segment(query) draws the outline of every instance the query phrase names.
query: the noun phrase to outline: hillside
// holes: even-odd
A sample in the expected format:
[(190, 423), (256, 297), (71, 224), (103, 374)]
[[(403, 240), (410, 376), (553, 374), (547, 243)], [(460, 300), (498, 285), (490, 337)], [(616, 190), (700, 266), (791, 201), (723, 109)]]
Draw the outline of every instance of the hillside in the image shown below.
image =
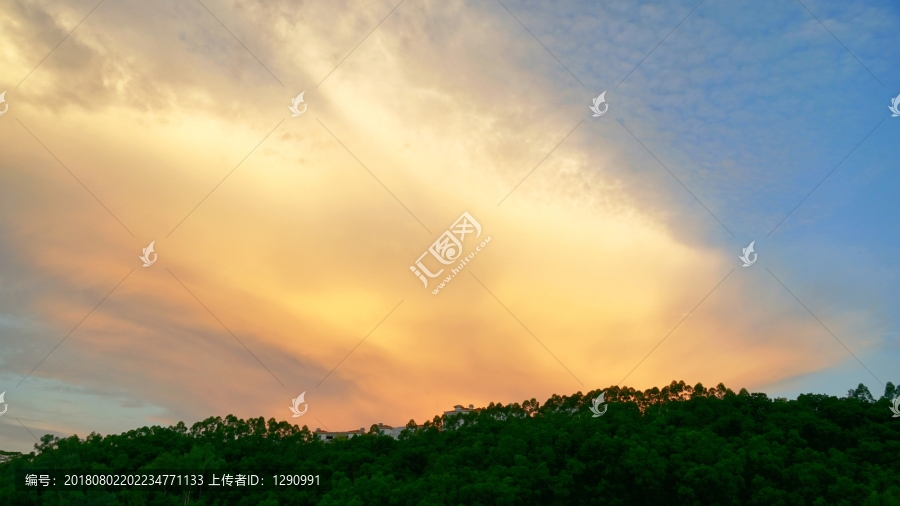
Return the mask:
[[(376, 434), (328, 442), (316, 441), (309, 429), (270, 419), (209, 418), (192, 426), (146, 427), (115, 435), (60, 438), (45, 435), (32, 454), (7, 456), (0, 462), (0, 505), (122, 504), (271, 505), (317, 504), (326, 505), (480, 505), (589, 504), (620, 505), (834, 505), (900, 506), (900, 418), (892, 418), (890, 400), (899, 393), (891, 383), (877, 402), (862, 384), (843, 398), (808, 393), (795, 400), (772, 399), (761, 393), (734, 392), (721, 385), (710, 389), (673, 382), (665, 388), (642, 391), (615, 387), (567, 396), (553, 396), (542, 404), (532, 399), (516, 405), (491, 404), (480, 411), (449, 419), (436, 417), (422, 428), (405, 432), (398, 440)], [(294, 472), (321, 475), (323, 483), (313, 487), (226, 488), (154, 491), (144, 489), (55, 492), (16, 491), (12, 481), (16, 469), (173, 470), (253, 470), (265, 475)], [(603, 390), (608, 409), (602, 417), (593, 417), (588, 407)]]

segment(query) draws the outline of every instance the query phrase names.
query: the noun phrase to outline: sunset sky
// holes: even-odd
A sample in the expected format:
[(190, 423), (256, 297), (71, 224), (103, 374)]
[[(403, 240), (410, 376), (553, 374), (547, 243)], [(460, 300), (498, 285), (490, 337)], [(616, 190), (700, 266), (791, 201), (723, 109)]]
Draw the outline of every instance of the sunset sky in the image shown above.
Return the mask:
[[(900, 120), (887, 109), (900, 90), (900, 4), (892, 0), (721, 0), (660, 2), (602, 1), (348, 1), (110, 0), (14, 1), (0, 11), (0, 87), (9, 109), (0, 118), (0, 380), (8, 410), (0, 419), (0, 450), (29, 451), (40, 435), (102, 434), (226, 415), (273, 418), (333, 430), (424, 421), (456, 404), (511, 403), (621, 384), (643, 389), (682, 380), (793, 397), (806, 391), (842, 395), (862, 381), (879, 397), (887, 381), (900, 381), (900, 175)], [(431, 293), (446, 273), (425, 286), (409, 268), (466, 211), (491, 241), (437, 294)], [(308, 412), (292, 419), (291, 400), (304, 391)], [(759, 260), (747, 268), (738, 257), (752, 240)], [(592, 117), (592, 100), (606, 90), (607, 114)], [(158, 258), (147, 268), (138, 257), (152, 240)], [(288, 108), (301, 91), (308, 110), (294, 118)]]

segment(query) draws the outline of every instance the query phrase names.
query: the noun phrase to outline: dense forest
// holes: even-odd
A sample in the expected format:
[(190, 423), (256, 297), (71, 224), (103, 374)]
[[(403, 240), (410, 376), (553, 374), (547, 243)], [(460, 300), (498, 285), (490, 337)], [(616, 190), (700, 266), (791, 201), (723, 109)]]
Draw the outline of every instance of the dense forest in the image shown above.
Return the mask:
[[(892, 417), (891, 400), (900, 393), (890, 382), (878, 401), (863, 384), (841, 397), (805, 393), (795, 400), (771, 399), (766, 394), (674, 382), (665, 387), (643, 391), (617, 387), (566, 396), (554, 395), (542, 405), (534, 399), (511, 405), (493, 404), (471, 414), (436, 418), (418, 427), (413, 420), (397, 440), (379, 434), (374, 425), (367, 435), (321, 442), (307, 428), (265, 419), (210, 418), (191, 426), (145, 427), (117, 435), (58, 438), (46, 434), (29, 454), (0, 453), (0, 505), (462, 505), (834, 505), (900, 506), (900, 418)], [(67, 492), (15, 489), (14, 476), (30, 469), (149, 470), (252, 470), (268, 474), (317, 472), (324, 480), (319, 486), (217, 488), (156, 490), (91, 488)], [(590, 412), (591, 401), (605, 391), (607, 412), (598, 418)]]

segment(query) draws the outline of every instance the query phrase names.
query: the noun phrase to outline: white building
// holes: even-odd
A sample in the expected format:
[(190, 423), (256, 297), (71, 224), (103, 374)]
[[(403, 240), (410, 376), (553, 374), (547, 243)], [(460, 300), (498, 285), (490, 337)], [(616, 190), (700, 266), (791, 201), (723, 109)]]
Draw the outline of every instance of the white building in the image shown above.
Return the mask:
[[(342, 437), (348, 439), (360, 435), (367, 434), (368, 430), (362, 427), (358, 430), (342, 431), (329, 431), (316, 428), (313, 434), (318, 439), (324, 441), (329, 441)], [(408, 428), (405, 426), (398, 426), (396, 427), (378, 423), (377, 428), (380, 434), (390, 436), (397, 440), (404, 429)], [(474, 411), (478, 411), (482, 408), (474, 408), (474, 405), (469, 404), (467, 409), (461, 405), (455, 405), (453, 410), (443, 412), (446, 417), (470, 413)], [(422, 429), (424, 425), (417, 425), (416, 429)]]
[(367, 431), (363, 428), (358, 430), (344, 431), (324, 431), (320, 428), (316, 428), (313, 434), (318, 439), (325, 441), (329, 441), (339, 437), (351, 438), (355, 436), (367, 433)]
[[(316, 438), (325, 441), (329, 441), (342, 436), (349, 439), (356, 436), (368, 433), (368, 429), (362, 428), (358, 430), (344, 431), (324, 431), (317, 427), (314, 433)], [(405, 426), (393, 427), (382, 423), (378, 423), (377, 427), (380, 434), (390, 436), (398, 440), (400, 433), (408, 427)], [(418, 425), (417, 428), (422, 428), (422, 425)]]
[(467, 414), (474, 411), (479, 411), (481, 408), (475, 409), (473, 404), (469, 404), (467, 409), (460, 405), (455, 405), (453, 411), (445, 411), (444, 414), (446, 417), (458, 415), (463, 414)]

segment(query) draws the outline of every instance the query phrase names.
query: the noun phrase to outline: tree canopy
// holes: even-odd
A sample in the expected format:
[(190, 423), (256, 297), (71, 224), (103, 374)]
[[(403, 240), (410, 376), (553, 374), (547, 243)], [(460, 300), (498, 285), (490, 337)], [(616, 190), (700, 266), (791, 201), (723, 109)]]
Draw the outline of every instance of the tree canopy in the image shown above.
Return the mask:
[[(398, 440), (379, 434), (375, 427), (366, 435), (326, 442), (317, 440), (308, 428), (261, 418), (242, 420), (233, 416), (208, 418), (191, 426), (145, 427), (119, 434), (61, 438), (45, 435), (30, 454), (0, 453), (0, 504), (9, 505), (184, 505), (463, 505), (557, 505), (580, 504), (627, 505), (832, 505), (900, 506), (900, 418), (891, 417), (891, 400), (900, 393), (890, 382), (878, 401), (863, 384), (842, 397), (806, 393), (795, 400), (773, 399), (762, 393), (734, 392), (721, 384), (713, 388), (673, 381), (669, 386), (641, 391), (621, 386), (566, 396), (554, 395), (543, 404), (533, 399), (507, 405), (497, 404), (464, 415), (435, 418), (419, 427), (412, 419)], [(327, 481), (323, 486), (191, 491), (191, 495), (132, 489), (115, 491), (95, 490), (45, 493), (15, 490), (13, 479), (16, 469), (172, 470), (246, 469), (274, 474), (318, 470)], [(602, 417), (594, 417), (587, 407), (604, 391), (608, 409)]]

